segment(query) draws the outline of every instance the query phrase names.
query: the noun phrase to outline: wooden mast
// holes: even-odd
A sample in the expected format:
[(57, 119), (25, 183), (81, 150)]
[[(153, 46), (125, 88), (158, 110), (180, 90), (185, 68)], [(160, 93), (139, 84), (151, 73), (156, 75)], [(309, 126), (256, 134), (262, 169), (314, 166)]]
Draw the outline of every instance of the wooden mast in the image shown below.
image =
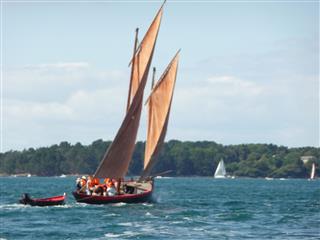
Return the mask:
[[(132, 87), (132, 83), (133, 75), (135, 64), (135, 55), (137, 50), (138, 36), (139, 28), (136, 28), (135, 33), (135, 39), (133, 53), (133, 59), (131, 71), (130, 81), (128, 93), (127, 106), (126, 111), (128, 114), (129, 107), (130, 107)], [(118, 178), (118, 182), (116, 191), (117, 191), (118, 195), (120, 193), (121, 181), (123, 180), (120, 178)]]
[(153, 67), (153, 75), (152, 79), (151, 90), (153, 89), (155, 80), (156, 69), (157, 68)]
[(135, 40), (133, 54), (132, 67), (131, 72), (130, 83), (128, 93), (127, 106), (126, 111), (127, 113), (130, 106), (131, 99), (131, 95), (132, 89), (131, 91), (132, 86), (132, 82), (134, 69), (135, 63), (135, 56), (137, 48), (138, 36), (139, 28), (136, 28)]

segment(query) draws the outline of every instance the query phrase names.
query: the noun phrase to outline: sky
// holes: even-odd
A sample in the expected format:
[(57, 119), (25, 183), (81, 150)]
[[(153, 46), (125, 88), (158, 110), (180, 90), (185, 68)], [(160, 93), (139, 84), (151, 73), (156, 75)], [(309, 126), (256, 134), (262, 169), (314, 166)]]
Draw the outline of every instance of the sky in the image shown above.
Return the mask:
[[(319, 1), (169, 1), (165, 3), (164, 13), (152, 65), (157, 68), (158, 78), (177, 50), (181, 48), (179, 68), (166, 140), (199, 141), (204, 140), (215, 141), (222, 144), (269, 143), (291, 147), (314, 146), (319, 147)], [(158, 1), (39, 1), (1, 1), (1, 97), (2, 101), (1, 112), (1, 151), (18, 150), (48, 146), (64, 142), (88, 144), (97, 139), (112, 140), (124, 118), (130, 74), (129, 61), (132, 56), (135, 28), (139, 27), (139, 36), (141, 40), (162, 2)], [(144, 111), (137, 140), (146, 140), (146, 111)], [(150, 74), (145, 93), (146, 99), (150, 91)]]

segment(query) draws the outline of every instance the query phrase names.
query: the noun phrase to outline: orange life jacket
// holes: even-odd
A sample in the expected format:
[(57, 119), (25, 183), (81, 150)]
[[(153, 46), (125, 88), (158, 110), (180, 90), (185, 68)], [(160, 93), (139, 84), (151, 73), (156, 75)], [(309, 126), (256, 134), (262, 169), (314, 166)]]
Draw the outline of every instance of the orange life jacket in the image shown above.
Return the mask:
[(99, 185), (100, 183), (99, 178), (93, 178), (92, 182), (94, 186), (95, 185)]
[(91, 178), (91, 180), (88, 180), (88, 187), (91, 188), (95, 186), (94, 182)]
[(104, 181), (104, 183), (107, 188), (114, 187), (114, 184), (113, 180), (109, 178), (105, 178)]

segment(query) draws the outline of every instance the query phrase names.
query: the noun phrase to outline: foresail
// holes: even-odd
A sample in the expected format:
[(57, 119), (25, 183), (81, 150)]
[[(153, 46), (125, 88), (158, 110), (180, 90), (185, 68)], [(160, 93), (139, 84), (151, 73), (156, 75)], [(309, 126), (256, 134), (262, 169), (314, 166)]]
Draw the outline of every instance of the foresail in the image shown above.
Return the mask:
[(141, 177), (145, 177), (150, 175), (152, 169), (156, 162), (157, 156), (162, 145), (166, 134), (172, 100), (176, 78), (178, 66), (179, 56), (179, 51), (173, 59), (160, 79), (156, 85), (153, 89), (150, 96), (147, 101), (148, 105), (148, 124), (146, 145), (145, 149), (144, 170)]
[(156, 41), (160, 25), (162, 13), (162, 7), (161, 7), (146, 34), (140, 46), (140, 50), (135, 54), (135, 60), (132, 65), (133, 69), (132, 81), (130, 90), (131, 94), (131, 100), (127, 113), (115, 138), (108, 150), (107, 150), (94, 175), (96, 177), (103, 178), (107, 177), (114, 178), (123, 178), (127, 172), (132, 155), (134, 150), (140, 119), (142, 107), (143, 95), (153, 54)]

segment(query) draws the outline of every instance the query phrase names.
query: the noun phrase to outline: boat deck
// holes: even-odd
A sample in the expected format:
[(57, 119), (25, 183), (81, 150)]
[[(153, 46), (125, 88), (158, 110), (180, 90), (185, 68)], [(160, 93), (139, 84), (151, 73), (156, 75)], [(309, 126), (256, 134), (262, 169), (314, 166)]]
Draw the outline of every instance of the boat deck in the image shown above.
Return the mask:
[(130, 181), (128, 182), (123, 182), (123, 184), (128, 186), (133, 187), (136, 189), (137, 189), (137, 193), (141, 193), (147, 191), (151, 191), (152, 189), (152, 184), (149, 182), (142, 182)]

